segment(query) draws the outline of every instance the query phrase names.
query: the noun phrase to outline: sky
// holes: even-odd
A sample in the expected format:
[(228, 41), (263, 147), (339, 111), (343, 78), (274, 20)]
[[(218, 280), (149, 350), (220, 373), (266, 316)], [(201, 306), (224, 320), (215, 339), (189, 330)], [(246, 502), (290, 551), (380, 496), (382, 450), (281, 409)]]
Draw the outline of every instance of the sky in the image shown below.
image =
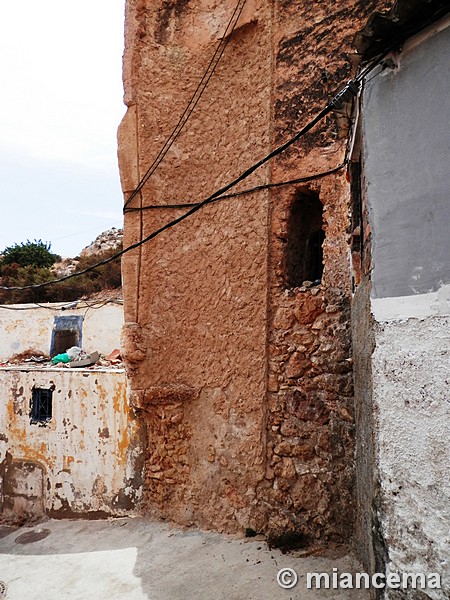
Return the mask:
[(117, 128), (125, 112), (123, 101), (122, 68), (124, 13), (124, 0), (38, 0), (22, 0), (18, 2), (1, 2), (0, 7), (0, 71), (1, 83), (0, 106), (0, 252), (8, 246), (36, 239), (51, 243), (52, 251), (63, 256), (75, 256), (101, 232), (111, 227), (121, 227), (123, 202), (117, 162)]

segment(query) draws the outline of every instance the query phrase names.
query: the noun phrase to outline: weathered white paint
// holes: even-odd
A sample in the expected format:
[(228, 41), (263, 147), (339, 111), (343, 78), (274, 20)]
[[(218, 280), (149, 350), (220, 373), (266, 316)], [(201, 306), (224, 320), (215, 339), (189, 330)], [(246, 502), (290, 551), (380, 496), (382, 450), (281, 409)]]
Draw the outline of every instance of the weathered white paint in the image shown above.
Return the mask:
[[(28, 497), (32, 497), (40, 482), (35, 481), (39, 469), (43, 472), (43, 506), (45, 511), (63, 514), (103, 511), (109, 514), (127, 514), (137, 496), (135, 477), (139, 455), (137, 422), (133, 419), (128, 406), (126, 374), (123, 370), (107, 370), (29, 369), (17, 367), (0, 370), (0, 466), (10, 465), (9, 474), (17, 463), (19, 476), (13, 483), (13, 502), (21, 510)], [(30, 423), (30, 402), (33, 386), (47, 388), (54, 386), (53, 399), (53, 419), (45, 426)], [(38, 466), (31, 479), (21, 465), (21, 461)], [(4, 476), (3, 494), (11, 484)]]
[(107, 355), (113, 350), (120, 347), (120, 335), (123, 322), (123, 308), (121, 304), (110, 303), (98, 308), (89, 307), (83, 302), (79, 302), (80, 308), (62, 310), (61, 306), (67, 306), (67, 304), (46, 304), (44, 308), (29, 304), (23, 305), (11, 305), (6, 308), (0, 306), (0, 360), (9, 360), (14, 354), (18, 354), (30, 349), (47, 354), (49, 353), (53, 326), (55, 316), (63, 316), (76, 315), (84, 317), (82, 334), (83, 342), (83, 349), (89, 352), (97, 351)]
[(450, 316), (421, 317), (404, 320), (379, 323), (375, 328), (376, 348), (372, 357), (373, 395), (376, 424), (377, 467), (381, 488), (378, 500), (378, 511), (383, 535), (388, 551), (388, 570), (395, 572), (436, 572), (441, 574), (443, 589), (426, 591), (431, 599), (442, 600), (450, 597), (450, 478), (447, 473), (450, 462), (450, 369)]
[(372, 312), (377, 322), (383, 322), (413, 318), (423, 319), (432, 316), (441, 316), (450, 315), (450, 285), (442, 285), (437, 292), (431, 292), (427, 294), (423, 294), (390, 298), (378, 298), (371, 301)]
[[(371, 234), (371, 291), (370, 310), (374, 318), (373, 339), (368, 333), (371, 322), (366, 313), (366, 296), (360, 298), (360, 313), (368, 321), (359, 328), (360, 338), (354, 348), (364, 357), (355, 373), (356, 388), (361, 390), (358, 428), (367, 436), (366, 446), (359, 431), (359, 486), (365, 494), (366, 506), (362, 522), (370, 531), (378, 564), (386, 563), (387, 573), (439, 573), (442, 580), (442, 590), (427, 589), (427, 598), (442, 600), (450, 598), (450, 479), (448, 475), (450, 460), (450, 367), (450, 246), (448, 232), (449, 206), (448, 199), (449, 175), (448, 164), (449, 131), (442, 126), (448, 115), (450, 21), (448, 17), (407, 42), (396, 58), (397, 68), (386, 71), (383, 76), (373, 78), (365, 87), (363, 103), (363, 192)], [(421, 593), (410, 590), (402, 598), (424, 598)], [(398, 599), (400, 592), (393, 590), (384, 597)], [(365, 446), (373, 452), (367, 461), (363, 455)], [(363, 478), (375, 480), (377, 485), (366, 485)], [(372, 340), (375, 348), (371, 357)]]

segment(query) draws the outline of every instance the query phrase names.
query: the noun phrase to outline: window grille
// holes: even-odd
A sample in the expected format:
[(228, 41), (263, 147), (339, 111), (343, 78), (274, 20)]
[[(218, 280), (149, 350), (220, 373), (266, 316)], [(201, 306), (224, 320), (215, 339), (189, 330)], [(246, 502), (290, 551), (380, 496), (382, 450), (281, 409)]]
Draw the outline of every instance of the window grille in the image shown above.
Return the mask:
[(32, 392), (31, 415), (31, 423), (46, 423), (52, 419), (52, 397), (53, 389), (33, 388)]

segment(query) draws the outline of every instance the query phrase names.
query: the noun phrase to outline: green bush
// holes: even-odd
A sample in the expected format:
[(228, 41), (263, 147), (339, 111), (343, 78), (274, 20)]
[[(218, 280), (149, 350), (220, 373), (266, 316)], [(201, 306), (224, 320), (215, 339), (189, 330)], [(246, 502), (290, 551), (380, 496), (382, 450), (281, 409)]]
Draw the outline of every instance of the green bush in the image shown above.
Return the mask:
[(57, 260), (61, 260), (59, 256), (50, 252), (51, 244), (42, 242), (42, 240), (34, 240), (34, 242), (27, 240), (27, 242), (8, 247), (0, 254), (4, 255), (0, 261), (0, 270), (6, 265), (16, 264), (21, 267), (33, 266), (41, 268), (50, 268)]
[[(28, 286), (43, 283), (53, 278), (50, 269), (30, 265), (25, 267), (21, 267), (15, 263), (14, 264), (2, 266), (1, 284), (8, 287), (21, 286)], [(26, 290), (0, 290), (0, 302), (4, 304), (40, 302), (48, 302), (50, 297), (50, 288), (41, 288), (35, 289), (31, 288)]]

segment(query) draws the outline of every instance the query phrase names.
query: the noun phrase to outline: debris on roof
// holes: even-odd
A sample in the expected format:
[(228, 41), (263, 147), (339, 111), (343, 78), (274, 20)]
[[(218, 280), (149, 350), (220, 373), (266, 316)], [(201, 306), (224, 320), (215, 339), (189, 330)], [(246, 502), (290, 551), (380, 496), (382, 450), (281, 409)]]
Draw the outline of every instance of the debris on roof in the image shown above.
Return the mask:
[(118, 349), (114, 349), (106, 358), (106, 360), (113, 362), (121, 362), (122, 360), (121, 351)]
[(123, 362), (120, 350), (115, 349), (106, 357), (97, 351), (89, 353), (84, 351), (80, 348), (72, 347), (65, 352), (57, 355), (52, 358), (48, 356), (37, 353), (33, 354), (29, 351), (13, 356), (9, 360), (0, 362), (0, 368), (9, 368), (16, 369), (24, 368), (27, 370), (42, 370), (58, 368), (80, 368), (92, 370), (99, 369), (107, 369), (115, 370), (124, 368)]
[(94, 365), (99, 360), (100, 356), (97, 351), (89, 354), (82, 352), (77, 357), (70, 361), (69, 366), (73, 368), (88, 367)]

